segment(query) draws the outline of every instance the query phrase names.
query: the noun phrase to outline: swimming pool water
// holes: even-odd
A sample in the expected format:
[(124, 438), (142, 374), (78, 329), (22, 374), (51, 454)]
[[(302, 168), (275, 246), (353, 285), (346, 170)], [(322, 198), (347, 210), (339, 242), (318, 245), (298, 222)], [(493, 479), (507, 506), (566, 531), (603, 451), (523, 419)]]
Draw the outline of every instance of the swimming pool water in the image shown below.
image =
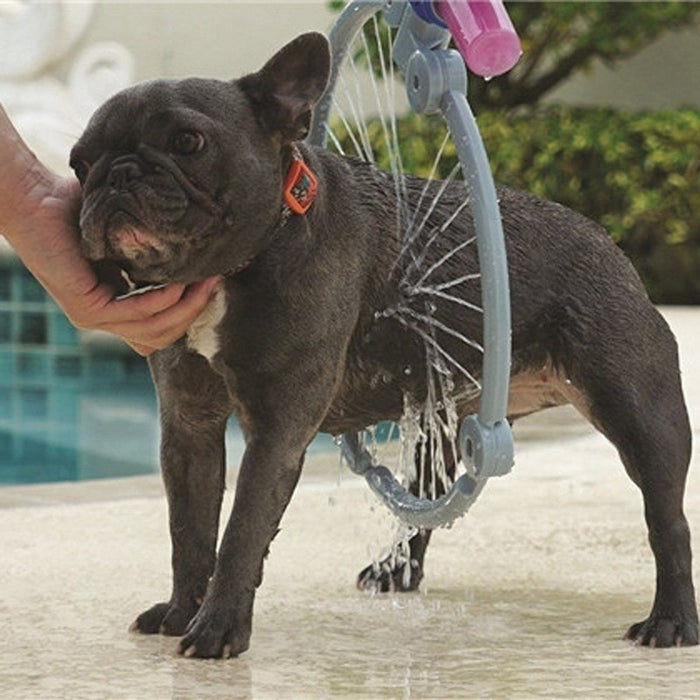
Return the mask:
[[(78, 332), (32, 276), (14, 257), (3, 254), (0, 247), (0, 485), (79, 480), (153, 473), (158, 471), (159, 429), (155, 394), (146, 362), (117, 341), (101, 336), (90, 340)], [(231, 421), (226, 437), (229, 467), (237, 466), (244, 449), (244, 439), (235, 421)], [(322, 435), (312, 445), (309, 451), (329, 451), (334, 447), (330, 436)]]
[[(0, 484), (20, 484), (107, 478), (154, 473), (158, 471), (159, 427), (155, 394), (146, 362), (136, 357), (95, 358), (92, 362), (63, 362), (69, 375), (40, 376), (32, 381), (26, 381), (27, 369), (43, 363), (45, 359), (37, 354), (32, 361), (15, 356), (13, 373), (3, 373), (0, 383)], [(244, 451), (244, 439), (236, 423), (232, 419), (226, 435), (229, 468), (237, 466)], [(321, 434), (309, 449), (313, 452), (334, 450), (332, 437)], [(22, 375), (18, 363), (26, 365)]]

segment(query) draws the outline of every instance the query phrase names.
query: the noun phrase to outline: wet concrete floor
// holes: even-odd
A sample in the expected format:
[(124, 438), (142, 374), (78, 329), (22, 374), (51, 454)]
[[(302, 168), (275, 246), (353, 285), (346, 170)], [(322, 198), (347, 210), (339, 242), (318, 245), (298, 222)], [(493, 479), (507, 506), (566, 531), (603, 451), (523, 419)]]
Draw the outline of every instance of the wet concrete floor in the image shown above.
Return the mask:
[[(337, 455), (313, 456), (273, 544), (258, 598), (251, 649), (238, 659), (224, 661), (189, 660), (174, 655), (175, 639), (128, 634), (127, 627), (138, 612), (169, 595), (169, 548), (165, 502), (158, 477), (0, 489), (0, 558), (4, 571), (0, 593), (0, 698), (275, 698), (378, 697), (405, 698), (658, 697), (691, 698), (700, 696), (700, 648), (657, 650), (636, 647), (620, 639), (629, 624), (647, 616), (653, 596), (654, 568), (644, 528), (640, 495), (625, 474), (613, 448), (567, 408), (526, 420), (517, 429), (514, 473), (490, 483), (470, 513), (451, 529), (436, 533), (426, 562), (426, 577), (418, 594), (369, 595), (354, 589), (355, 574), (391, 541), (396, 526), (360, 479), (340, 471)], [(681, 345), (684, 384), (697, 439), (700, 422), (700, 358), (695, 350), (700, 334), (700, 309), (665, 309)], [(700, 459), (695, 451), (685, 506), (696, 541), (700, 525)]]

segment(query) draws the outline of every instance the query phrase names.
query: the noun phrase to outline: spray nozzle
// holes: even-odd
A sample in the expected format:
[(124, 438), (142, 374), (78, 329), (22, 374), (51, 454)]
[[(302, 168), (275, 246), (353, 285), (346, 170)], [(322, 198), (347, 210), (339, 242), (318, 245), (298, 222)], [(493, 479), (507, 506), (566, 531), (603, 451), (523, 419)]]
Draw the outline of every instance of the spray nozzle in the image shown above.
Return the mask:
[(472, 72), (488, 78), (503, 74), (512, 68), (517, 62), (522, 52), (520, 41), (504, 6), (502, 0), (411, 0), (412, 7), (422, 19), (449, 29), (455, 42), (467, 65)]

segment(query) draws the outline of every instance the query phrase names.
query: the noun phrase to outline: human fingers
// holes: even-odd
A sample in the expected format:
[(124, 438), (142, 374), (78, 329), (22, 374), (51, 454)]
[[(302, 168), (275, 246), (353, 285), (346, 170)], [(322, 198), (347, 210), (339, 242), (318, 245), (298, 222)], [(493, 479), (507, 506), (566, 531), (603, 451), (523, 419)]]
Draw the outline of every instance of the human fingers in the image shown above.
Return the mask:
[(137, 343), (125, 341), (127, 345), (139, 355), (143, 357), (147, 357), (154, 353), (158, 349)]
[(204, 309), (219, 281), (219, 278), (212, 278), (189, 286), (177, 303), (145, 318), (113, 324), (104, 328), (123, 338), (138, 354), (146, 356), (157, 350), (165, 348), (183, 336), (191, 324)]
[(64, 304), (62, 308), (70, 318), (71, 322), (79, 328), (112, 331), (113, 326), (120, 324), (143, 321), (177, 304), (183, 296), (186, 286), (179, 283), (173, 284), (138, 295), (126, 298), (115, 298), (115, 288), (107, 283), (100, 283), (88, 293), (73, 299), (71, 305)]
[(143, 321), (177, 305), (181, 300), (187, 288), (183, 283), (174, 283), (139, 294), (117, 298), (113, 298), (98, 311), (103, 325), (108, 325)]

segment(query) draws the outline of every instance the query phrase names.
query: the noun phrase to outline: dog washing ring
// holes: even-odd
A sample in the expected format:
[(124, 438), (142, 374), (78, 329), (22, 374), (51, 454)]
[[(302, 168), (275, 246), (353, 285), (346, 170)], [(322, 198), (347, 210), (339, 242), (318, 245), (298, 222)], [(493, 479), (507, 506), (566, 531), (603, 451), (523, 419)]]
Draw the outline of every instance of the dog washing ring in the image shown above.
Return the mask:
[[(478, 496), (488, 478), (509, 473), (513, 462), (513, 440), (506, 416), (510, 369), (511, 336), (509, 287), (505, 245), (496, 192), (484, 146), (466, 96), (467, 80), (465, 61), (474, 72), (487, 76), (500, 74), (511, 68), (520, 54), (520, 44), (500, 1), (443, 0), (439, 2), (373, 1), (350, 1), (329, 33), (334, 61), (329, 87), (316, 108), (308, 141), (325, 147), (329, 131), (328, 122), (340, 69), (363, 25), (382, 11), (387, 24), (395, 30), (392, 52), (393, 61), (403, 73), (409, 105), (418, 114), (441, 113), (445, 119), (468, 189), (478, 251), (483, 317), (483, 359), (478, 412), (463, 419), (458, 438), (461, 460), (468, 468), (442, 497), (433, 500), (415, 496), (400, 484), (389, 469), (377, 464), (365, 445), (362, 434), (344, 434), (341, 440), (341, 451), (351, 470), (364, 476), (371, 487), (394, 514), (411, 527), (430, 529), (447, 526), (465, 513)], [(463, 55), (446, 47), (452, 36)]]

